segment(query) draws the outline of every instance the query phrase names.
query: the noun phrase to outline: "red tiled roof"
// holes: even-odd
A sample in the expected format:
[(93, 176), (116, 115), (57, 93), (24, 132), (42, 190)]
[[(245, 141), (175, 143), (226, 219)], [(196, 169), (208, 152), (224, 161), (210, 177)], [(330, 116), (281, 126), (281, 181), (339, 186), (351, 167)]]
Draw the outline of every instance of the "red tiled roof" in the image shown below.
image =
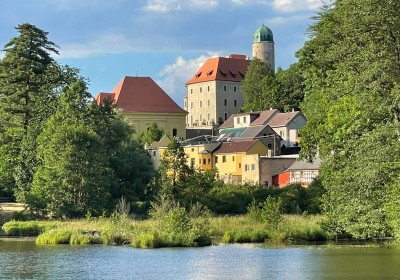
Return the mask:
[(225, 142), (220, 145), (218, 149), (214, 151), (214, 154), (223, 154), (230, 153), (245, 152), (253, 146), (258, 140), (251, 140), (247, 141), (229, 142)]
[(109, 93), (101, 92), (96, 96), (96, 100), (97, 104), (100, 104), (104, 102), (104, 100), (108, 98), (112, 100), (114, 99), (114, 93)]
[(135, 77), (125, 76), (113, 90), (112, 93), (99, 93), (96, 97), (97, 102), (104, 100), (105, 97), (111, 96), (114, 98), (116, 107), (122, 109), (126, 112), (138, 112), (161, 113), (176, 113), (187, 114), (187, 112), (178, 106), (167, 93), (163, 90), (149, 77)]
[(267, 124), (271, 127), (288, 126), (286, 125), (295, 118), (300, 112), (298, 111), (294, 112), (282, 113), (279, 113), (275, 114), (271, 120)]
[(244, 55), (232, 55), (228, 58), (222, 57), (216, 57), (208, 59), (203, 65), (189, 81), (187, 81), (186, 85), (202, 82), (219, 80), (230, 81), (234, 81), (239, 82), (243, 80), (245, 73), (250, 62)]
[(265, 111), (261, 111), (259, 117), (253, 121), (250, 125), (252, 126), (261, 125), (267, 124), (268, 122), (274, 114), (278, 113), (280, 112), (276, 109), (272, 109)]

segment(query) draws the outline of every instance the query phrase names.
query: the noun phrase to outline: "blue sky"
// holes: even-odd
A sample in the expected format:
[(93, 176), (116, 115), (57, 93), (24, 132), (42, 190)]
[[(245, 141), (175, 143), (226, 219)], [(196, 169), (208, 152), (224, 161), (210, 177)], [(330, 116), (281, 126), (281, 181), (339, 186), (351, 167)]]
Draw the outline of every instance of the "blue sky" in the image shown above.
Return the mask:
[(273, 31), (275, 44), (276, 65), (285, 69), (296, 61), (295, 52), (302, 47), (307, 37), (307, 27), (314, 22), (311, 17), (317, 13), (322, 5), (321, 0), (33, 0), (2, 0), (0, 6), (0, 42), (1, 48), (12, 38), (18, 35), (15, 27), (22, 23), (30, 23), (49, 33), (48, 38), (60, 46), (60, 55), (55, 57), (59, 62), (81, 69), (81, 74), (90, 80), (89, 91), (95, 96), (99, 91), (110, 92), (124, 76), (151, 76), (181, 107), (185, 93), (185, 83), (198, 69), (207, 58), (214, 56), (226, 56), (230, 54), (244, 54), (251, 58), (252, 39), (254, 31), (263, 23)]

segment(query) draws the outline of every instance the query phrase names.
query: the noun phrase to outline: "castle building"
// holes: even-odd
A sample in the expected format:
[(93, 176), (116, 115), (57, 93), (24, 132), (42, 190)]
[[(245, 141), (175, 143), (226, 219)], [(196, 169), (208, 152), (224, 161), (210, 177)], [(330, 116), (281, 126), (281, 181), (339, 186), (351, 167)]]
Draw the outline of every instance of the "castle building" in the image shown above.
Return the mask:
[[(229, 118), (232, 114), (236, 114), (244, 103), (244, 99), (241, 90), (241, 83), (245, 76), (250, 60), (244, 55), (232, 54), (227, 57), (214, 57), (207, 60), (186, 84), (187, 92), (184, 102), (184, 108), (188, 113), (186, 120), (187, 138), (191, 138), (200, 135), (215, 135), (215, 129)], [(274, 70), (275, 68), (274, 44), (272, 31), (264, 24), (255, 31), (253, 38), (253, 56), (265, 62)]]
[(96, 97), (97, 104), (101, 104), (107, 98), (113, 100), (116, 108), (121, 109), (124, 117), (134, 126), (136, 133), (140, 133), (145, 130), (151, 127), (152, 123), (155, 123), (169, 135), (184, 138), (186, 137), (185, 120), (187, 112), (178, 106), (168, 94), (149, 77), (135, 77), (125, 76), (110, 93), (100, 92)]
[(263, 24), (263, 25), (258, 28), (255, 32), (253, 38), (253, 43), (252, 52), (253, 58), (257, 58), (265, 63), (270, 66), (271, 70), (275, 71), (275, 58), (274, 47), (273, 34), (271, 30)]

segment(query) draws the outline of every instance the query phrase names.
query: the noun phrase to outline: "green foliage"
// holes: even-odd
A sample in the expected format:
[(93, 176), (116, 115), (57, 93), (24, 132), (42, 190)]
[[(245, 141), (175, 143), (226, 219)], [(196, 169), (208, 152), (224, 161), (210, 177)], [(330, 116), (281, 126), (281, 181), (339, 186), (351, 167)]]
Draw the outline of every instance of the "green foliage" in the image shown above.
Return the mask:
[(262, 207), (261, 214), (261, 219), (263, 222), (266, 228), (270, 230), (276, 230), (278, 227), (279, 223), (281, 223), (283, 219), (282, 208), (282, 199), (280, 198), (274, 198), (270, 196), (269, 196), (261, 206)]
[(327, 216), (323, 226), (336, 236), (347, 235), (357, 238), (375, 238), (392, 236), (396, 227), (398, 212), (395, 206), (397, 202), (396, 183), (399, 179), (397, 162), (399, 161), (400, 109), (400, 59), (398, 47), (400, 40), (400, 5), (398, 1), (347, 0), (337, 1), (325, 7), (316, 18), (317, 22), (310, 27), (310, 39), (298, 53), (299, 65), (304, 80), (306, 96), (302, 107), (308, 122), (302, 131), (301, 152), (303, 157), (312, 158), (318, 153), (324, 160), (321, 172), (321, 180), (324, 190), (323, 209)]
[(147, 144), (150, 145), (157, 141), (159, 141), (165, 133), (165, 131), (164, 130), (159, 128), (156, 122), (153, 122), (150, 127), (146, 130), (143, 131), (137, 136), (139, 140), (143, 145)]
[(38, 236), (35, 242), (39, 245), (50, 244), (70, 244), (71, 232), (67, 230), (52, 229), (43, 233)]
[(267, 64), (256, 58), (254, 58), (250, 63), (246, 72), (245, 78), (242, 82), (241, 87), (241, 91), (243, 94), (244, 99), (244, 103), (241, 109), (244, 112), (259, 111), (266, 110), (271, 108), (271, 98), (268, 98), (268, 87), (275, 87), (274, 79), (274, 75), (272, 71)]
[[(155, 231), (157, 238), (157, 244), (163, 244), (169, 246), (202, 246), (212, 244), (208, 232), (209, 232), (208, 220), (211, 214), (207, 208), (198, 203), (191, 205), (189, 210), (187, 210), (177, 202), (170, 197), (166, 196), (161, 196), (153, 203), (150, 212), (150, 216), (158, 222), (158, 226)], [(143, 244), (143, 241), (135, 241), (134, 244)], [(155, 236), (153, 235), (141, 236), (141, 238)]]
[(263, 62), (255, 57), (251, 62), (246, 72), (246, 75), (242, 83), (241, 88), (244, 98), (244, 104), (241, 109), (241, 111), (245, 112), (269, 110), (271, 108), (277, 109), (281, 111), (290, 111), (293, 109), (299, 109), (304, 97), (304, 91), (303, 80), (297, 64), (292, 64), (286, 71), (279, 67), (276, 74)]
[(57, 97), (55, 89), (58, 85), (58, 81), (54, 79), (49, 79), (50, 73), (54, 74), (60, 69), (50, 54), (58, 54), (56, 45), (47, 39), (47, 33), (28, 23), (18, 25), (19, 36), (12, 39), (4, 46), (5, 56), (0, 62), (0, 115), (2, 119), (0, 130), (2, 134), (0, 138), (0, 164), (2, 187), (7, 193), (13, 192), (20, 201), (25, 201), (26, 196), (29, 191), (35, 168), (38, 164), (35, 157), (36, 145), (36, 138), (39, 133), (44, 122), (55, 108)]
[(59, 222), (54, 222), (34, 221), (12, 221), (5, 223), (2, 228), (6, 235), (13, 236), (36, 236), (47, 230), (54, 228), (59, 225)]

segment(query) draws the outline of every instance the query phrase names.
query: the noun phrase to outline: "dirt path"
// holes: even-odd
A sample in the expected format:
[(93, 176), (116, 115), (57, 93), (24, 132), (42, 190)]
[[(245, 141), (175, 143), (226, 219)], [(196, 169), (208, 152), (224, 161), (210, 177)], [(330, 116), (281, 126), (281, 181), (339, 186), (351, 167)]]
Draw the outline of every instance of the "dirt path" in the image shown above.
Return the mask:
[(20, 211), (24, 210), (25, 206), (24, 204), (18, 203), (12, 203), (7, 202), (3, 203), (0, 203), (0, 226), (5, 222), (10, 220), (14, 211)]

